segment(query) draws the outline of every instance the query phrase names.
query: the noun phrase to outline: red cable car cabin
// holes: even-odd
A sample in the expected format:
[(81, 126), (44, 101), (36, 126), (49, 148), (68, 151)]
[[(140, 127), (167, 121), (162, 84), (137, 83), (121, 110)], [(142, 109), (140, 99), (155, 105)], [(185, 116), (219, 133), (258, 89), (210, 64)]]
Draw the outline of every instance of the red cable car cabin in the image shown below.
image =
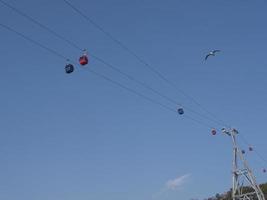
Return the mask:
[(80, 65), (84, 66), (84, 65), (88, 64), (88, 59), (87, 55), (84, 55), (80, 57), (79, 60)]

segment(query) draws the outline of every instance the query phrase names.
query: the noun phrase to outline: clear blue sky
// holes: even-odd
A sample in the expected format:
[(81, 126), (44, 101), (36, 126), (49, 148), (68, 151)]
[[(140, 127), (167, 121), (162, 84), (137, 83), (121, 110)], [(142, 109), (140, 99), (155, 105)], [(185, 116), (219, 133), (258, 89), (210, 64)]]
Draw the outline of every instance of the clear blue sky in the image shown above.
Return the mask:
[[(231, 142), (229, 138), (220, 134), (215, 137), (211, 136), (209, 127), (205, 127), (186, 118), (167, 111), (161, 107), (145, 100), (106, 81), (77, 66), (75, 73), (68, 75), (64, 73), (65, 61), (5, 30), (0, 28), (0, 48), (1, 62), (0, 85), (1, 96), (0, 129), (0, 199), (11, 200), (86, 200), (90, 199), (101, 200), (150, 200), (204, 198), (228, 190), (231, 186)], [(246, 0), (178, 0), (145, 0), (141, 1), (109, 0), (76, 0), (75, 5), (95, 21), (141, 56), (156, 69), (219, 118), (240, 130), (241, 134), (267, 159), (266, 130), (267, 108), (267, 63), (266, 50), (267, 30), (266, 26), (267, 12), (267, 2), (263, 0), (250, 1)], [(197, 112), (203, 112), (198, 106), (168, 86), (151, 72), (97, 29), (89, 25), (62, 1), (28, 0), (22, 1), (8, 0), (6, 1), (67, 38), (119, 68)], [(68, 57), (77, 60), (80, 52), (0, 4), (0, 22), (8, 25)], [(121, 76), (92, 58), (88, 67), (175, 109), (176, 107), (163, 99)], [(261, 171), (264, 164), (254, 153), (249, 153), (247, 158), (256, 175), (258, 182), (265, 182), (267, 178)], [(223, 50), (215, 57), (211, 57), (207, 63), (203, 61), (205, 54), (212, 49), (219, 49)], [(168, 188), (167, 182), (176, 179), (182, 184), (175, 190)], [(185, 109), (186, 115), (213, 125), (211, 121), (199, 118)], [(241, 141), (242, 148), (248, 148)]]

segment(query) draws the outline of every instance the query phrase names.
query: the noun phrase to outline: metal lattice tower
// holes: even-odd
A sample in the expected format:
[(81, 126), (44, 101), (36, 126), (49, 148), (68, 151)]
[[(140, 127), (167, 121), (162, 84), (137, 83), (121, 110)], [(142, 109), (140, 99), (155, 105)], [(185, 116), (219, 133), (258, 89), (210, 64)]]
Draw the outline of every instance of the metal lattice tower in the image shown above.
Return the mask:
[(243, 155), (244, 152), (241, 151), (237, 144), (236, 137), (238, 133), (239, 132), (235, 129), (226, 130), (224, 127), (221, 131), (232, 138), (233, 146), (233, 158), (232, 169), (233, 167), (232, 176), (233, 185), (232, 188), (232, 199), (235, 200), (265, 200), (265, 198), (259, 186), (256, 182), (256, 179), (248, 165), (248, 164)]

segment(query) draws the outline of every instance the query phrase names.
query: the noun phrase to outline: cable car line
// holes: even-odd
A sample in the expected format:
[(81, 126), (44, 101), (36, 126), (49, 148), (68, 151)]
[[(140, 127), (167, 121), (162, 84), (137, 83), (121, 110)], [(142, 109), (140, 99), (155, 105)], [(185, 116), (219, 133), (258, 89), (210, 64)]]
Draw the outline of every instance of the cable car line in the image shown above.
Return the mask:
[(138, 96), (143, 98), (155, 104), (159, 105), (164, 108), (168, 110), (169, 111), (176, 113), (176, 111), (169, 107), (157, 101), (153, 100), (153, 99), (142, 94), (136, 91), (135, 90), (125, 86), (125, 85), (122, 84), (116, 81), (115, 81), (107, 76), (104, 75), (91, 69), (87, 68), (87, 70), (88, 70), (92, 73), (99, 77), (100, 77), (105, 80), (110, 82), (128, 91), (137, 95)]
[[(0, 0), (0, 2), (22, 16), (44, 29), (58, 38), (64, 41), (73, 47), (80, 51), (84, 50), (81, 48), (73, 42), (69, 40), (64, 37), (43, 24), (39, 22), (32, 17), (14, 7), (2, 0)], [(145, 83), (136, 79), (132, 76), (124, 72), (100, 58), (90, 53), (90, 55), (100, 62), (109, 67), (128, 78), (129, 79), (150, 90), (158, 95), (175, 104), (182, 105), (174, 100), (162, 94)], [(0, 24), (2, 27), (19, 35), (25, 39), (54, 54), (61, 58), (63, 58), (68, 61), (70, 60), (58, 52), (57, 52), (52, 49), (49, 48), (19, 32), (3, 24)], [(187, 110), (209, 120), (221, 125), (222, 122), (218, 122), (217, 120), (212, 119), (193, 110), (187, 107), (185, 107)], [(195, 119), (186, 115), (184, 116), (200, 124), (204, 125), (204, 123), (201, 121)], [(153, 102), (157, 104), (159, 103), (164, 107), (173, 112), (176, 112), (170, 108), (159, 102)], [(256, 150), (255, 152), (258, 156), (260, 158), (265, 162), (267, 163), (267, 162)], [(144, 95), (134, 92), (132, 91), (135, 91), (129, 88), (132, 92), (142, 97)], [(110, 81), (111, 83), (112, 81), (110, 78), (106, 77), (105, 79)], [(205, 126), (212, 128), (214, 128), (209, 125), (205, 124)], [(97, 72), (94, 71), (93, 73), (97, 76)], [(196, 102), (194, 103), (198, 104), (201, 108), (201, 105)], [(120, 85), (120, 83), (116, 83), (116, 85)], [(115, 84), (116, 80), (112, 82)], [(125, 89), (128, 87), (122, 87)], [(146, 98), (147, 100), (152, 98)], [(76, 62), (71, 61), (74, 63)], [(102, 78), (104, 78), (103, 75)], [(100, 75), (99, 73), (98, 76)]]
[[(266, 167), (267, 161), (253, 146), (252, 148), (252, 146), (245, 137), (241, 134), (238, 136), (240, 136), (239, 138), (241, 139), (246, 146), (248, 146), (248, 151), (252, 152), (253, 151), (261, 161), (262, 164), (263, 162)], [(263, 171), (263, 173), (266, 173), (267, 172), (265, 167), (263, 166), (262, 165)], [(243, 148), (242, 153), (243, 154), (245, 154), (245, 150)], [(259, 160), (258, 161), (259, 163)]]
[[(245, 138), (241, 133), (239, 138), (245, 143), (245, 145), (249, 146), (248, 147), (248, 151), (252, 152), (256, 152), (255, 153), (262, 162), (260, 165), (262, 165), (263, 162), (264, 164), (264, 166), (262, 166), (262, 172), (265, 173), (267, 172), (267, 169), (265, 167), (267, 163), (267, 160), (256, 150), (252, 146)], [(246, 152), (243, 148), (241, 151), (242, 154), (245, 154)], [(259, 160), (256, 161), (259, 163)], [(223, 128), (224, 130), (226, 129), (224, 128)], [(235, 132), (238, 133), (238, 132), (239, 131)]]
[[(127, 78), (132, 81), (135, 82), (145, 88), (149, 90), (177, 106), (178, 105), (182, 107), (186, 108), (186, 110), (199, 116), (208, 120), (209, 120), (218, 125), (222, 125), (222, 123), (217, 120), (215, 119), (217, 118), (212, 118), (203, 114), (200, 113), (193, 110), (188, 107), (186, 107), (180, 103), (173, 99), (161, 93), (150, 86), (144, 82), (139, 80), (128, 74), (124, 72), (118, 68), (95, 55), (90, 52), (90, 56), (97, 60), (106, 66), (119, 73)], [(85, 50), (80, 47), (76, 44), (76, 43), (69, 40), (60, 34), (40, 22), (34, 18), (28, 15), (24, 12), (18, 9), (2, 0), (0, 0), (0, 2), (18, 14), (22, 16), (28, 20), (32, 22), (56, 37), (67, 43), (74, 48), (80, 51), (84, 51)], [(69, 73), (73, 72), (73, 69), (65, 72)], [(72, 67), (70, 66), (65, 66), (68, 67)]]
[[(127, 87), (120, 83), (111, 79), (108, 77), (93, 70), (89, 68), (85, 68), (88, 70), (92, 73), (99, 77), (100, 77), (105, 80), (110, 82), (124, 89), (141, 97), (144, 98), (149, 101), (155, 104), (157, 104), (161, 106), (169, 111), (173, 113), (174, 111), (176, 114), (176, 111), (169, 107), (159, 102), (153, 100), (153, 99), (146, 96), (128, 87)], [(190, 116), (186, 115), (184, 117), (189, 119), (201, 125), (209, 128), (213, 128), (212, 126), (208, 124), (194, 118)]]
[[(267, 160), (256, 150), (258, 149), (253, 148), (252, 151), (254, 151), (259, 158), (266, 164), (267, 164)], [(252, 146), (242, 134), (241, 137), (240, 137), (243, 142), (250, 148)]]
[[(153, 100), (153, 99), (146, 96), (132, 89), (127, 87), (122, 84), (107, 77), (91, 69), (89, 69), (90, 71), (91, 72), (98, 76), (123, 88), (149, 101), (159, 105), (172, 112), (175, 112), (176, 114), (176, 111), (161, 103)], [(63, 60), (68, 60), (72, 62), (75, 62), (73, 61), (72, 61), (68, 58), (62, 55), (56, 51), (47, 47), (25, 35), (17, 31), (12, 28), (1, 23), (0, 22), (0, 26), (3, 28), (16, 34), (28, 41), (42, 48), (59, 57), (65, 59)]]
[(54, 50), (49, 48), (38, 42), (23, 34), (17, 31), (12, 28), (1, 23), (0, 22), (0, 26), (5, 29), (17, 34), (18, 35), (28, 41), (48, 51), (65, 60), (69, 60), (68, 58)]
[(217, 125), (221, 125), (222, 124), (213, 119), (195, 111), (184, 105), (165, 95), (159, 92), (144, 82), (134, 78), (134, 77), (122, 71), (118, 68), (108, 63), (102, 59), (92, 54), (90, 55), (95, 58), (95, 59), (116, 71), (129, 79), (137, 83), (147, 89), (151, 91), (172, 103), (176, 105), (180, 105), (180, 106), (185, 108), (190, 112), (195, 114), (201, 117), (209, 120), (217, 124)]
[[(148, 101), (158, 105), (173, 113), (176, 113), (176, 111), (162, 103), (155, 100), (140, 93), (135, 90), (125, 86), (117, 81), (115, 81), (112, 79), (100, 73), (88, 68), (85, 69), (87, 69), (92, 73), (96, 75), (101, 78), (113, 83), (114, 84), (130, 92), (135, 94), (140, 97), (147, 100)], [(34, 44), (39, 47), (65, 60), (67, 60), (73, 63), (75, 63), (75, 62), (66, 57), (54, 50), (40, 43), (21, 33), (12, 28), (1, 23), (0, 22), (0, 26), (5, 29), (16, 34), (33, 44)], [(211, 127), (211, 126), (204, 123), (189, 116), (185, 116), (185, 117), (198, 123), (206, 127)]]
[(88, 22), (93, 25), (93, 26), (99, 30), (114, 42), (118, 44), (119, 46), (130, 54), (134, 57), (141, 63), (149, 69), (161, 79), (174, 89), (176, 90), (184, 96), (189, 99), (194, 103), (200, 108), (212, 117), (221, 123), (221, 125), (228, 127), (231, 127), (228, 125), (223, 121), (219, 119), (218, 119), (216, 115), (212, 113), (204, 107), (196, 100), (185, 92), (176, 86), (173, 82), (169, 80), (159, 71), (154, 67), (153, 67), (140, 56), (135, 52), (132, 50), (122, 42), (119, 40), (97, 23), (91, 18), (85, 14), (79, 9), (67, 0), (63, 0), (64, 2), (78, 14)]
[(83, 49), (82, 49), (77, 45), (64, 37), (63, 37), (59, 34), (43, 24), (38, 21), (32, 17), (30, 16), (18, 9), (13, 6), (2, 0), (0, 0), (0, 2), (18, 14), (24, 17), (35, 24), (49, 32), (58, 38), (64, 41), (70, 45), (71, 46), (79, 50), (79, 51), (83, 51)]
[[(144, 99), (160, 106), (173, 113), (174, 111), (176, 114), (176, 111), (168, 106), (160, 102), (154, 100), (154, 99), (140, 93), (135, 90), (128, 87), (110, 78), (91, 69), (85, 68), (87, 69), (92, 73), (97, 76), (118, 86)], [(134, 81), (138, 83), (144, 87), (152, 91), (160, 96), (177, 105), (176, 101), (162, 94), (145, 83), (136, 79), (132, 76), (122, 71), (118, 68), (108, 63), (102, 59), (92, 54), (89, 54), (103, 64), (109, 67), (123, 75), (129, 79)], [(67, 39), (51, 29), (44, 25), (39, 22), (38, 21), (6, 3), (2, 0), (0, 0), (2, 3), (18, 13), (18, 14), (22, 15), (31, 21), (38, 25), (52, 34), (68, 43), (73, 47), (79, 50), (82, 50), (79, 46)], [(34, 40), (10, 27), (0, 23), (1, 27), (18, 35), (28, 41), (42, 48), (59, 57), (72, 63), (76, 62), (72, 61), (65, 56), (50, 48), (38, 42), (38, 41)], [(183, 116), (189, 119), (202, 125), (206, 127), (213, 128), (213, 127), (208, 124), (187, 115)], [(189, 108), (187, 108), (187, 110), (199, 115), (200, 116), (217, 123), (221, 125), (218, 121), (214, 120), (211, 120), (210, 118), (200, 114)], [(259, 158), (267, 164), (267, 160), (263, 157), (261, 155), (257, 150), (253, 150)], [(251, 146), (245, 139), (242, 135), (242, 137), (243, 141), (249, 146)]]

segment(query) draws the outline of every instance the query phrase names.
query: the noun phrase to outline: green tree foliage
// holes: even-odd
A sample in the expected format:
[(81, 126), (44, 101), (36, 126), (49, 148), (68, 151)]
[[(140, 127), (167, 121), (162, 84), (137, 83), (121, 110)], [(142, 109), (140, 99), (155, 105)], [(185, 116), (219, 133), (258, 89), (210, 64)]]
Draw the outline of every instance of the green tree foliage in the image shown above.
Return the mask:
[[(222, 194), (218, 194), (218, 193), (213, 197), (211, 197), (203, 200), (232, 200), (232, 191), (230, 188), (230, 190)], [(264, 195), (266, 200), (267, 200), (267, 183), (263, 183), (265, 184), (260, 184), (260, 187)], [(251, 187), (243, 187), (243, 191), (246, 193), (247, 192), (251, 192), (253, 191)], [(253, 200), (257, 200), (257, 197), (255, 196), (254, 195)]]

